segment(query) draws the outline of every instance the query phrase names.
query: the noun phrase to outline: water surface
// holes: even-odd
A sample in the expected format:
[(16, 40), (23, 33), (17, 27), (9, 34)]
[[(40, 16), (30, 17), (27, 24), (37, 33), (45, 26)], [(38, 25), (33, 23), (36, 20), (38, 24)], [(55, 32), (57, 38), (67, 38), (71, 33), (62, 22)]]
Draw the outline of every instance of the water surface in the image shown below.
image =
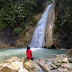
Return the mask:
[[(18, 58), (26, 57), (26, 48), (20, 48), (18, 49), (0, 49), (0, 63), (4, 62), (10, 58), (14, 56), (20, 57)], [(66, 50), (61, 50), (51, 49), (37, 48), (31, 48), (33, 55), (33, 57), (38, 58), (49, 58), (54, 56), (55, 55), (62, 54), (66, 52)]]

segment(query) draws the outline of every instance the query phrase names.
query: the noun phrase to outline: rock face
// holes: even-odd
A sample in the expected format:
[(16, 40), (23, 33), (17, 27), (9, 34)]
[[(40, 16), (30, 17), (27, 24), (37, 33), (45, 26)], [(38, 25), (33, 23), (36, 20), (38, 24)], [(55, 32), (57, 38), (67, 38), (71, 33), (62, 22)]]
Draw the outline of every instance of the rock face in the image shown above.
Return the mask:
[(48, 18), (47, 16), (47, 21), (45, 33), (45, 43), (47, 48), (52, 46), (53, 44), (53, 25), (55, 18), (55, 5), (53, 4), (49, 11)]
[(17, 37), (12, 34), (13, 30), (12, 32), (12, 29), (7, 29), (4, 31), (0, 32), (0, 48), (7, 48), (12, 47), (13, 49), (15, 42), (15, 41)]
[(69, 50), (68, 50), (66, 54), (68, 55), (66, 56), (72, 57), (72, 49), (71, 49)]

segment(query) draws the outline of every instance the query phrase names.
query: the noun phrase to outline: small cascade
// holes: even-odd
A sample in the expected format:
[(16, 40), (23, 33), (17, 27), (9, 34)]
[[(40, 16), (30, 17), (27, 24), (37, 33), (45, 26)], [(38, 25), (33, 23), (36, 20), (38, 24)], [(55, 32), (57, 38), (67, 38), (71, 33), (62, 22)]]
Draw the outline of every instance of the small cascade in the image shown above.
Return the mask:
[(48, 5), (48, 6), (42, 15), (42, 16), (38, 23), (37, 24), (36, 28), (34, 32), (34, 34), (32, 38), (32, 40), (30, 44), (30, 47), (33, 48), (41, 48), (45, 42), (44, 38), (45, 34), (45, 30), (47, 19), (48, 14), (50, 7), (51, 9), (52, 4)]

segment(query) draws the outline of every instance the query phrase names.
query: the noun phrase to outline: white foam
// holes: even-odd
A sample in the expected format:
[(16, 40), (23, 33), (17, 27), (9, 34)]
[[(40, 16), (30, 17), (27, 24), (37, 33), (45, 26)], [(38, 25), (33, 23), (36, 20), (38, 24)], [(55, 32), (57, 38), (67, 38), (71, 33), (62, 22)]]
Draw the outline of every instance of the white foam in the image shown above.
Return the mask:
[(36, 28), (33, 35), (32, 40), (30, 44), (30, 47), (35, 48), (41, 48), (45, 41), (44, 40), (45, 30), (47, 18), (50, 7), (51, 9), (52, 4), (48, 5), (48, 6), (42, 15), (42, 16), (38, 23), (37, 24)]

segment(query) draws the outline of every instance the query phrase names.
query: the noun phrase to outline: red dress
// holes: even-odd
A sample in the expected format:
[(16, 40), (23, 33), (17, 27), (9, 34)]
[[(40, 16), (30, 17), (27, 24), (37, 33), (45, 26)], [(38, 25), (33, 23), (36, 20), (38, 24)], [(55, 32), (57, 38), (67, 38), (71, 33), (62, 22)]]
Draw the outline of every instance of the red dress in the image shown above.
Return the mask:
[(28, 51), (26, 50), (27, 59), (32, 59), (32, 53), (30, 49)]

